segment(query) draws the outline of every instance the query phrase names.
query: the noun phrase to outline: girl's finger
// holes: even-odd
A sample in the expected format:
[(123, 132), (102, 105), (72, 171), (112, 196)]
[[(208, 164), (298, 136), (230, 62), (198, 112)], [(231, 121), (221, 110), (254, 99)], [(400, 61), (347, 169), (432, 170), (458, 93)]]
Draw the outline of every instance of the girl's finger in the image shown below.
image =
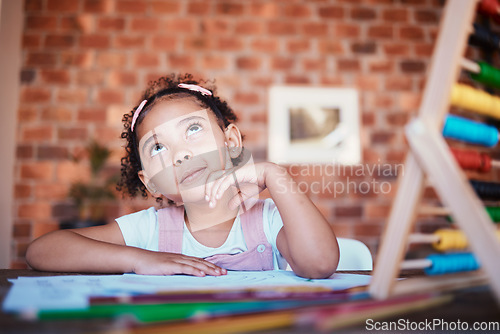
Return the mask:
[(210, 199), (211, 193), (215, 182), (224, 175), (226, 171), (224, 170), (220, 170), (213, 172), (208, 176), (205, 186), (205, 198), (208, 202)]
[(193, 267), (205, 273), (210, 275), (217, 276), (221, 275), (223, 272), (222, 268), (220, 268), (207, 261), (200, 259), (194, 258), (190, 258), (192, 259), (180, 259), (178, 262), (179, 264), (186, 265)]

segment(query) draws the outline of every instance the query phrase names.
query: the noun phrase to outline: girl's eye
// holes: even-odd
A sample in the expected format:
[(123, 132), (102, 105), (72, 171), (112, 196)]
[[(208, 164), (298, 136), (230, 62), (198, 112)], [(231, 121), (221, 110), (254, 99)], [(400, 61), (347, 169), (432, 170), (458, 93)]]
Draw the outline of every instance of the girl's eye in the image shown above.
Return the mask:
[(165, 146), (159, 143), (157, 143), (152, 147), (151, 152), (151, 157), (153, 157), (158, 154), (165, 150), (166, 150)]
[(189, 136), (192, 135), (202, 130), (202, 129), (201, 125), (197, 124), (193, 124), (189, 126), (186, 133), (188, 137)]

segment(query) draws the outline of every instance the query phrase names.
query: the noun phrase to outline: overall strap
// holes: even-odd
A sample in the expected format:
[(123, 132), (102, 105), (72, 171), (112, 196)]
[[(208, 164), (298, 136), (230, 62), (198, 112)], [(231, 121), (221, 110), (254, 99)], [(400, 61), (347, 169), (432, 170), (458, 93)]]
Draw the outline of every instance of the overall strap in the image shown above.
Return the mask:
[(181, 253), (182, 251), (182, 245), (184, 225), (184, 209), (183, 205), (178, 207), (169, 207), (158, 210), (159, 236), (158, 246), (160, 252)]

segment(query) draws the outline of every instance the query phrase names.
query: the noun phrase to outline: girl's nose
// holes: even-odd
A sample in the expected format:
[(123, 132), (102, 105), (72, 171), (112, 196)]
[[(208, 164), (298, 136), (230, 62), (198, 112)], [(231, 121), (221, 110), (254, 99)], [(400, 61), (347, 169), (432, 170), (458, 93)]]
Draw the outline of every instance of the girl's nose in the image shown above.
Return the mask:
[(181, 151), (176, 154), (174, 160), (174, 165), (176, 166), (180, 166), (183, 162), (191, 159), (192, 157), (192, 153), (187, 151)]

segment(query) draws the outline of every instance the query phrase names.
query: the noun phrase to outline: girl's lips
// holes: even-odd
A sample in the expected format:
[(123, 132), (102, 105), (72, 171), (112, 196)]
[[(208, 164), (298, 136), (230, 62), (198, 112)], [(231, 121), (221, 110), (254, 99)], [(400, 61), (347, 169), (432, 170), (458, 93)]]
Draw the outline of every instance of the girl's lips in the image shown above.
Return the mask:
[(198, 167), (193, 169), (192, 169), (185, 172), (182, 177), (180, 181), (181, 184), (185, 185), (190, 183), (194, 181), (201, 175), (205, 172), (206, 168), (207, 167)]

